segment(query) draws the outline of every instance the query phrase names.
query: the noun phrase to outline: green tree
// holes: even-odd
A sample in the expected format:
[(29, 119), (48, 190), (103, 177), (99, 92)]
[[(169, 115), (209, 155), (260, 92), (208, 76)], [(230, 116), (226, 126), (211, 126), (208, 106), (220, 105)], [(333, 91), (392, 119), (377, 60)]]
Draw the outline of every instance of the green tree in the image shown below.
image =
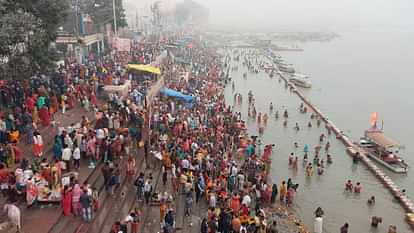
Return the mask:
[(9, 78), (20, 79), (26, 78), (37, 72), (46, 72), (53, 68), (56, 60), (56, 53), (50, 44), (56, 39), (56, 33), (58, 28), (62, 22), (69, 8), (68, 1), (64, 0), (0, 0), (0, 78), (5, 79)]

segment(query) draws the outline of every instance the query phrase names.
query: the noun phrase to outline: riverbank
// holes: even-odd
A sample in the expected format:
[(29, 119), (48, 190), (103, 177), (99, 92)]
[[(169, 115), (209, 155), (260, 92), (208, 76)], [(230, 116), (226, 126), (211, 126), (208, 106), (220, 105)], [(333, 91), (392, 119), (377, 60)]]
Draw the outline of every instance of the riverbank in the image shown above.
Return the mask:
[[(259, 136), (264, 144), (276, 143), (276, 152), (273, 156), (271, 176), (275, 181), (285, 180), (289, 177), (296, 183), (300, 183), (295, 203), (290, 209), (308, 226), (313, 226), (314, 220), (313, 211), (319, 206), (325, 210), (324, 225), (324, 231), (331, 232), (337, 231), (346, 222), (350, 222), (350, 232), (369, 232), (373, 230), (370, 225), (371, 216), (383, 216), (383, 223), (378, 227), (378, 231), (387, 231), (389, 225), (398, 225), (398, 231), (410, 231), (409, 226), (404, 222), (405, 214), (403, 210), (394, 199), (374, 178), (371, 172), (367, 170), (363, 163), (355, 164), (347, 154), (341, 140), (337, 140), (334, 134), (328, 135), (323, 123), (318, 128), (316, 120), (309, 119), (312, 111), (305, 114), (299, 112), (299, 107), (303, 102), (289, 88), (282, 79), (277, 77), (271, 78), (264, 71), (258, 74), (250, 73), (237, 62), (232, 62), (232, 66), (238, 64), (239, 69), (231, 73), (235, 86), (236, 91), (246, 99), (250, 90), (255, 94), (257, 112), (270, 114), (269, 105), (273, 101), (274, 109), (263, 134)], [(329, 152), (333, 159), (333, 163), (326, 167), (323, 175), (310, 177), (306, 176), (305, 169), (300, 166), (298, 170), (294, 170), (288, 164), (288, 155), (293, 152), (298, 155), (302, 163), (304, 145), (308, 144), (311, 151), (319, 144), (319, 138), (322, 133), (326, 135), (325, 144), (328, 140), (331, 145)], [(258, 135), (258, 122), (247, 115), (248, 106), (244, 104), (235, 107), (235, 111), (240, 111), (245, 121), (250, 135)], [(348, 178), (355, 182), (361, 182), (364, 190), (359, 195), (344, 192), (344, 184)], [(366, 201), (373, 195), (375, 195), (377, 203), (374, 207), (367, 206)], [(285, 128), (282, 123), (283, 119), (282, 114), (286, 109), (290, 114)], [(227, 101), (232, 101), (234, 93), (227, 87), (226, 94)], [(312, 92), (318, 91), (316, 87), (304, 93), (308, 96)], [(280, 119), (274, 119), (274, 111), (279, 111)], [(299, 132), (293, 128), (297, 122), (300, 127)], [(247, 72), (247, 79), (243, 78), (243, 72)], [(298, 142), (299, 148), (295, 148), (294, 142)], [(264, 60), (259, 55), (258, 62)], [(307, 126), (310, 121), (314, 127)], [(327, 161), (324, 152), (322, 157)]]

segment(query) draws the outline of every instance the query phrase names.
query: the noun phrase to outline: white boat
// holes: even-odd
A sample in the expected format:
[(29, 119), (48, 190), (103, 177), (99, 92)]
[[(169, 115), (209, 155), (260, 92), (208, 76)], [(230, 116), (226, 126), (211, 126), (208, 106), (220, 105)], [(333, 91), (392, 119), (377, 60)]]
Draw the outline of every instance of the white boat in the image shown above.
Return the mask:
[(296, 73), (294, 73), (289, 79), (289, 81), (293, 83), (297, 86), (305, 88), (311, 88), (312, 84), (310, 80), (309, 81), (309, 76), (307, 75)]
[(286, 73), (295, 73), (295, 69), (290, 65), (286, 64), (283, 64), (279, 63), (278, 66), (279, 70)]

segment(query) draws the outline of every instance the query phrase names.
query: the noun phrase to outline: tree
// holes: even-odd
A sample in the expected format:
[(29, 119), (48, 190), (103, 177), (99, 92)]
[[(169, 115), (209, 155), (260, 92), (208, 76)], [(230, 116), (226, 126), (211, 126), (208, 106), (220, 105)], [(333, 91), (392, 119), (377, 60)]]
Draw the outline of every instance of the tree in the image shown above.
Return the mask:
[(57, 57), (55, 51), (50, 45), (56, 38), (56, 32), (65, 17), (69, 6), (67, 0), (0, 0), (0, 79), (6, 79), (8, 78), (21, 79), (31, 76), (37, 72), (47, 72), (53, 68)]

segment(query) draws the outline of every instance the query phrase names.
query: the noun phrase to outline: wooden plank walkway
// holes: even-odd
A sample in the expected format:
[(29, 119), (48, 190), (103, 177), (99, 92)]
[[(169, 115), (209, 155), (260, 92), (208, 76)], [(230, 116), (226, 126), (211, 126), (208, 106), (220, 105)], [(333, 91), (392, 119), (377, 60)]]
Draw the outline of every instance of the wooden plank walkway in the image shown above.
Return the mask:
[(341, 140), (346, 147), (353, 147), (360, 152), (363, 162), (374, 175), (379, 179), (392, 195), (398, 199), (402, 207), (409, 213), (414, 213), (414, 205), (412, 201), (406, 196), (402, 194), (401, 188), (398, 187), (389, 176), (388, 176), (373, 162), (366, 155), (367, 152), (362, 148), (356, 145), (352, 142), (348, 136), (344, 135), (340, 129), (323, 113), (303, 94), (301, 90), (297, 89), (295, 85), (289, 82), (282, 72), (278, 71), (278, 73), (283, 80), (290, 86), (292, 87), (292, 91), (297, 94), (298, 97), (317, 114), (333, 130), (337, 136), (337, 139)]

